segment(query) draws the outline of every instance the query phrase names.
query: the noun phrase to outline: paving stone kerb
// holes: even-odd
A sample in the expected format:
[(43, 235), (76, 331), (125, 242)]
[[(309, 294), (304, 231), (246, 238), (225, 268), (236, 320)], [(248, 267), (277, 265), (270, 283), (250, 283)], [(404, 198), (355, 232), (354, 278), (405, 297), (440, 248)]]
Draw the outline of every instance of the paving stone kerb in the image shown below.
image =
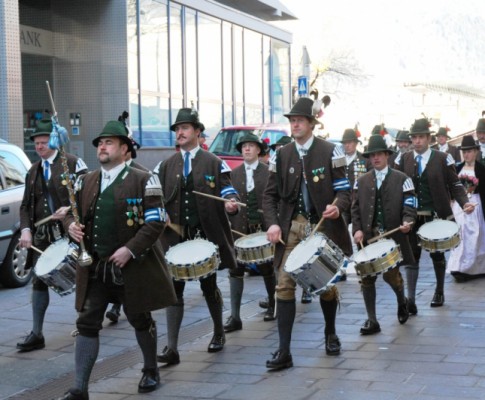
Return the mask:
[[(318, 301), (305, 305), (297, 303), (297, 313), (292, 340), (293, 368), (277, 372), (267, 372), (265, 362), (278, 345), (276, 322), (263, 322), (263, 311), (256, 304), (266, 295), (262, 277), (246, 277), (242, 311), (243, 330), (228, 334), (224, 352), (207, 354), (207, 346), (212, 334), (212, 326), (205, 303), (197, 282), (188, 283), (185, 292), (186, 309), (180, 341), (181, 364), (161, 369), (162, 385), (158, 391), (142, 397), (136, 391), (142, 365), (134, 334), (124, 316), (116, 326), (106, 323), (101, 333), (101, 350), (90, 388), (91, 400), (153, 398), (186, 399), (206, 398), (223, 399), (352, 399), (387, 399), (426, 400), (449, 398), (472, 399), (485, 399), (485, 342), (483, 338), (485, 319), (484, 279), (458, 284), (447, 274), (444, 307), (430, 309), (429, 304), (434, 291), (434, 271), (428, 255), (423, 252), (417, 295), (418, 315), (410, 318), (406, 324), (400, 325), (397, 320), (397, 306), (394, 293), (379, 275), (377, 282), (377, 312), (382, 332), (376, 335), (361, 336), (358, 330), (367, 317), (357, 277), (351, 269), (347, 281), (338, 284), (341, 296), (340, 307), (337, 319), (337, 330), (344, 347), (339, 357), (326, 357), (323, 342), (323, 318)], [(73, 306), (74, 296), (59, 297), (53, 292), (45, 323), (46, 349), (29, 353), (17, 353), (14, 345), (31, 329), (30, 286), (14, 290), (0, 289), (0, 399), (39, 399), (56, 397), (72, 384), (74, 364), (72, 332), (76, 315)], [(157, 321), (160, 349), (166, 344), (165, 311), (158, 311), (153, 314)], [(229, 288), (226, 272), (220, 272), (218, 279), (225, 300), (225, 318), (230, 314)]]

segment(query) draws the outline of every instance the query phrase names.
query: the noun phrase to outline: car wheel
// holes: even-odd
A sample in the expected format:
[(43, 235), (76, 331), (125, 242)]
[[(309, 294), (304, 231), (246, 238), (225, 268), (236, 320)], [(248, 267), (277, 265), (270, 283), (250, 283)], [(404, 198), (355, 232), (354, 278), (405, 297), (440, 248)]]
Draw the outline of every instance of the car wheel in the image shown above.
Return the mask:
[(13, 288), (25, 286), (30, 280), (33, 274), (33, 268), (27, 268), (27, 257), (28, 251), (24, 248), (20, 248), (19, 242), (20, 232), (17, 232), (12, 238), (5, 258), (0, 270), (0, 282), (6, 287)]

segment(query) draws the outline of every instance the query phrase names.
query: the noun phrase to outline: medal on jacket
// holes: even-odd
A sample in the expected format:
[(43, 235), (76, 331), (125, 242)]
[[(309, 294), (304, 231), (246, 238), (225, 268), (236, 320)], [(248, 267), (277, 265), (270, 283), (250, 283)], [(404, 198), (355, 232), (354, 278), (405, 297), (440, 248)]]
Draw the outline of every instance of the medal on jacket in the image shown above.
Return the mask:
[(144, 224), (144, 218), (143, 220), (144, 213), (143, 208), (141, 204), (142, 203), (142, 199), (140, 198), (138, 199), (136, 199), (136, 201), (138, 205), (137, 210), (138, 208), (138, 224), (140, 225)]
[(325, 168), (324, 167), (320, 167), (322, 168), (319, 168), (312, 170), (313, 178), (313, 180), (316, 184), (321, 179), (323, 180), (325, 176), (324, 173), (323, 174)]
[(215, 176), (205, 175), (206, 184), (210, 187), (213, 188), (215, 188)]
[(66, 176), (65, 174), (61, 174), (61, 184), (65, 186), (67, 185), (67, 181)]

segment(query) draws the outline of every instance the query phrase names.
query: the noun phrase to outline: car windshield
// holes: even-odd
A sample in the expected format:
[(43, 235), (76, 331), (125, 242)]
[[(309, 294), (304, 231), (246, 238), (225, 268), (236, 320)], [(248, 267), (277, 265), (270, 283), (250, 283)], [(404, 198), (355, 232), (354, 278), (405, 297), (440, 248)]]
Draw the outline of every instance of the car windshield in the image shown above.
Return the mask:
[(209, 151), (217, 155), (222, 156), (241, 156), (241, 153), (236, 149), (236, 145), (240, 137), (248, 133), (254, 133), (254, 129), (229, 129), (225, 130), (221, 130), (216, 137), (212, 143), (210, 147)]
[[(2, 174), (5, 179), (6, 188), (20, 185), (25, 183), (25, 168), (18, 158), (14, 155), (10, 153), (6, 152), (0, 152), (0, 169)], [(18, 170), (21, 169), (22, 173)], [(3, 187), (3, 182), (1, 182)], [(7, 160), (7, 156), (9, 157)], [(17, 167), (20, 166), (20, 168)]]

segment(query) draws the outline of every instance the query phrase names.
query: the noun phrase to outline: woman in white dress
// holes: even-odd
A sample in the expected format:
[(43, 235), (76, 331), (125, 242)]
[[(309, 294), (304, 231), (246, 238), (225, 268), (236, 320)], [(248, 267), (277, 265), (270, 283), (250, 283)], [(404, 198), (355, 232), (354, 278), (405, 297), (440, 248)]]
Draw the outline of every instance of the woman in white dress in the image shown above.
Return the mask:
[(476, 204), (475, 210), (469, 214), (465, 214), (457, 203), (452, 206), (456, 222), (460, 225), (461, 233), (461, 242), (458, 247), (451, 251), (450, 257), (448, 263), (448, 270), (457, 282), (462, 282), (479, 277), (485, 277), (485, 166), (476, 161), (476, 156), (480, 148), (475, 142), (472, 136), (465, 136), (462, 140), (461, 149), (463, 156), (464, 162), (457, 165), (457, 173), (461, 180), (467, 190), (470, 201)]

